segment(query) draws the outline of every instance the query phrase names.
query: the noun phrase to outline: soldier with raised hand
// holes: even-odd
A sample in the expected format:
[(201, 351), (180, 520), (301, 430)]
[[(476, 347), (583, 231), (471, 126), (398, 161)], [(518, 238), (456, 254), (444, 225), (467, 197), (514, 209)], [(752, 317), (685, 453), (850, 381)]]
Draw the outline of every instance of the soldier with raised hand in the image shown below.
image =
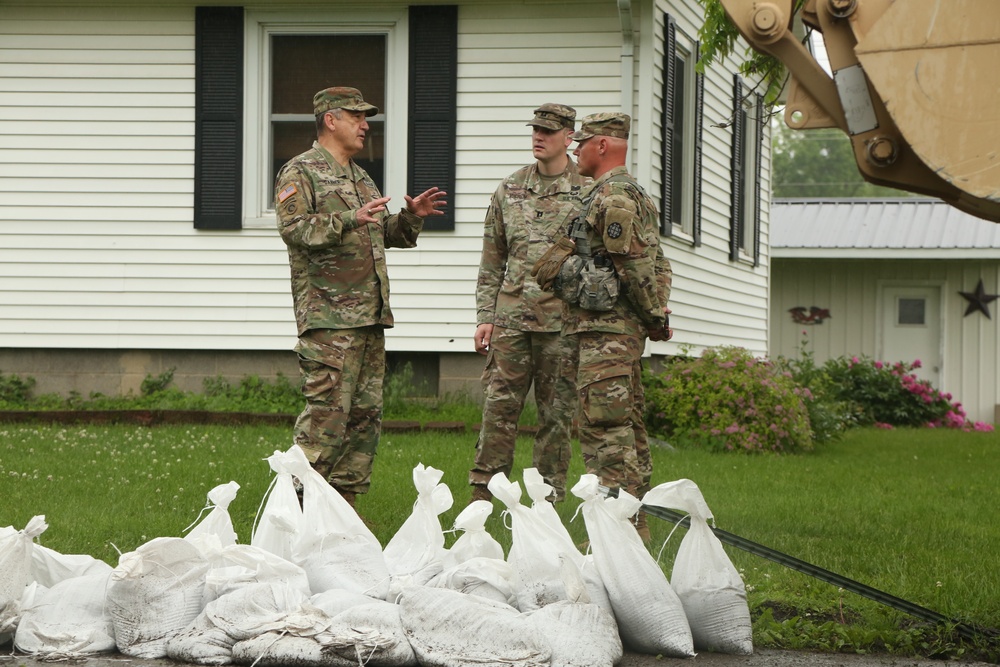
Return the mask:
[(415, 197), (406, 196), (406, 207), (391, 216), (387, 211), (388, 197), (383, 197), (369, 175), (351, 158), (363, 149), (368, 127), (367, 118), (379, 112), (353, 87), (334, 87), (317, 92), (313, 99), (318, 135), (311, 149), (290, 160), (277, 174), (275, 202), (279, 232), (288, 249), (292, 292), (298, 335), (297, 350), (307, 405), (296, 422), (294, 441), (303, 449), (312, 465), (353, 507), (356, 495), (369, 489), (372, 466), (380, 434), (385, 363), (384, 329), (393, 326), (385, 254), (386, 247), (414, 247), (426, 216), (442, 215), (446, 192), (433, 187)]
[(527, 125), (532, 127), (532, 150), (535, 161), (504, 179), (495, 192), (486, 216), (477, 294), (477, 328), (473, 337), (476, 351), (487, 356), (482, 381), (485, 401), (475, 459), (469, 476), (473, 500), (493, 498), (486, 486), (496, 472), (511, 473), (519, 418), (532, 384), (538, 412), (539, 429), (535, 437), (532, 461), (546, 482), (554, 488), (552, 501), (563, 499), (571, 451), (572, 424), (577, 406), (574, 378), (566, 369), (576, 366), (568, 340), (560, 336), (562, 301), (543, 290), (529, 276), (530, 267), (566, 232), (571, 219), (578, 215), (581, 191), (590, 181), (580, 175), (568, 152), (576, 116), (574, 108), (549, 102), (538, 107)]
[[(572, 137), (578, 144), (575, 150), (580, 173), (595, 179), (584, 206), (583, 214), (570, 239), (558, 246), (531, 270), (542, 287), (570, 296), (563, 314), (563, 334), (577, 341), (579, 358), (577, 376), (581, 405), (579, 437), (587, 471), (597, 475), (605, 486), (624, 489), (639, 497), (649, 488), (653, 468), (643, 419), (644, 392), (641, 380), (641, 356), (646, 340), (668, 340), (672, 335), (667, 319), (672, 272), (659, 244), (656, 204), (625, 169), (631, 118), (623, 113), (598, 113), (583, 118), (580, 129)], [(580, 267), (585, 263), (566, 260), (582, 253), (592, 266), (606, 267), (608, 279), (596, 297), (566, 283), (581, 279)], [(648, 541), (648, 529), (641, 514), (639, 531)]]

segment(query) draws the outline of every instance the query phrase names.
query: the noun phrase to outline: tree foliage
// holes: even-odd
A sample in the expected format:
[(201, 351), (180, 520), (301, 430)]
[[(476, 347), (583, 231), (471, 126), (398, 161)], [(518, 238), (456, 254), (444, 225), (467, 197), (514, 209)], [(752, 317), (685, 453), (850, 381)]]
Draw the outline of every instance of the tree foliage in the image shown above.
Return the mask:
[(828, 197), (875, 198), (914, 196), (910, 192), (874, 185), (863, 179), (855, 161), (852, 145), (848, 137), (838, 129), (794, 130), (787, 127), (778, 117), (772, 121), (772, 189), (774, 198), (805, 198)]
[[(705, 18), (702, 26), (699, 30), (700, 46), (700, 56), (697, 66), (699, 72), (703, 72), (711, 63), (722, 59), (733, 53), (740, 35), (737, 29), (725, 13), (721, 0), (698, 0), (704, 9)], [(765, 103), (772, 106), (777, 102), (787, 75), (786, 67), (776, 58), (759, 52), (747, 47), (739, 66), (740, 73), (748, 77), (759, 78), (765, 88), (764, 97)], [(803, 0), (796, 0), (795, 11), (801, 6)]]

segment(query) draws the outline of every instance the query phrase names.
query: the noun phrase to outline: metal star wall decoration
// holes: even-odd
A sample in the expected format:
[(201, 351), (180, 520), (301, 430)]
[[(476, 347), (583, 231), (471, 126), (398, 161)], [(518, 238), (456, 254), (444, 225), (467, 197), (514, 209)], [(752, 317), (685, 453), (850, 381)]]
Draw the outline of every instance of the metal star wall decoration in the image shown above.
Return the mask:
[(959, 294), (965, 298), (969, 303), (964, 314), (965, 317), (978, 310), (984, 314), (988, 319), (991, 319), (988, 304), (997, 299), (1000, 295), (994, 294), (986, 294), (984, 286), (981, 277), (973, 293), (959, 291)]

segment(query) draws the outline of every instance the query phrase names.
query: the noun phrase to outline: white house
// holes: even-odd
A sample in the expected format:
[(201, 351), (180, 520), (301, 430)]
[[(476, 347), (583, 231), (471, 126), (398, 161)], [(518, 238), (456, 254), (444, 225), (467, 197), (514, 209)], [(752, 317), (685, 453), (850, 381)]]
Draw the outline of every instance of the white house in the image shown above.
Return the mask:
[(1000, 338), (997, 327), (1000, 314), (1000, 225), (968, 215), (938, 200), (912, 199), (877, 201), (845, 200), (775, 200), (771, 207), (772, 297), (770, 355), (797, 356), (805, 339), (818, 362), (841, 356), (865, 355), (878, 361), (921, 361), (917, 374), (962, 403), (970, 419), (994, 423), (1000, 398)]
[(398, 209), (405, 195), (436, 184), (450, 191), (449, 215), (427, 226), (416, 249), (389, 252), (395, 328), (388, 333), (387, 348), (394, 359), (407, 358), (442, 392), (477, 385), (482, 359), (473, 353), (475, 287), (485, 209), (498, 181), (531, 159), (527, 121), (538, 104), (553, 101), (575, 106), (580, 114), (623, 109), (633, 116), (631, 169), (662, 208), (662, 243), (676, 273), (672, 304), (676, 341), (651, 345), (649, 354), (664, 355), (728, 343), (767, 353), (769, 152), (755, 89), (735, 75), (735, 61), (712, 65), (702, 76), (694, 68), (702, 9), (696, 0), (461, 1), (451, 5), (263, 0), (201, 7), (187, 0), (148, 3), (120, 0), (5, 0), (0, 13), (0, 373), (33, 376), (39, 392), (134, 392), (143, 378), (175, 367), (176, 385), (197, 390), (206, 376), (298, 375), (286, 253), (274, 226), (272, 179), (282, 162), (311, 145), (311, 96), (329, 85), (354, 85), (379, 107), (363, 162)]

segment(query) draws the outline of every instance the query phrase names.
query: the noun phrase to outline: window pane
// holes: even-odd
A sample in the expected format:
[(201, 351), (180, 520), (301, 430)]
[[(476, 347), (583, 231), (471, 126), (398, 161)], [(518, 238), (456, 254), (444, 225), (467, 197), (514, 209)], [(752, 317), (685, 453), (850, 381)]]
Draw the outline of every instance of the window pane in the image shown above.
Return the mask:
[(673, 119), (674, 127), (671, 151), (671, 202), (672, 224), (682, 225), (684, 217), (684, 190), (685, 154), (684, 149), (686, 125), (686, 119), (685, 108), (687, 104), (687, 80), (686, 61), (678, 55), (675, 59), (675, 76), (673, 104)]
[(366, 101), (379, 107), (379, 121), (369, 117), (369, 129), (362, 152), (353, 157), (369, 173), (380, 190), (384, 191), (384, 146), (385, 130), (383, 118), (386, 112), (385, 69), (386, 36), (382, 35), (329, 34), (325, 35), (283, 35), (271, 37), (271, 105), (270, 184), (274, 182), (277, 172), (288, 160), (309, 148), (316, 137), (316, 128), (313, 116), (312, 98), (317, 91), (334, 86), (351, 86), (359, 89)]
[(367, 102), (379, 107), (381, 113), (385, 113), (385, 49), (386, 37), (382, 35), (327, 34), (323, 35), (272, 35), (272, 114), (312, 114), (312, 97), (318, 90), (334, 86), (351, 86), (359, 89)]
[(898, 314), (897, 323), (901, 325), (925, 325), (925, 299), (919, 298), (900, 298), (898, 301)]

